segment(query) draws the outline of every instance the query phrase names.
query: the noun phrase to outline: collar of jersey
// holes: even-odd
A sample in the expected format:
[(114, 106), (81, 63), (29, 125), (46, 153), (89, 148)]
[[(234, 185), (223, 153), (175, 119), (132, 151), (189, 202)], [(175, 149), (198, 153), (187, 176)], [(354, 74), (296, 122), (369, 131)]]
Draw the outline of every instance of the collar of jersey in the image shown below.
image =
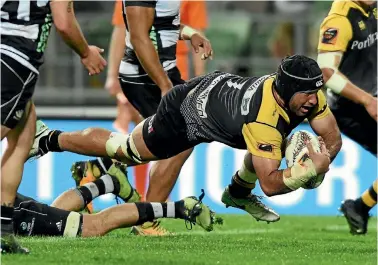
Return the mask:
[[(279, 104), (273, 94), (273, 83), (276, 77), (276, 75), (274, 75), (266, 80), (264, 84), (264, 88), (263, 97), (269, 93), (269, 97), (272, 97), (274, 101), (276, 109), (279, 113), (285, 120), (288, 123), (290, 123), (290, 119), (288, 114), (284, 108)], [(267, 86), (269, 87), (266, 87)]]
[(364, 10), (362, 6), (361, 6), (357, 3), (351, 0), (350, 1), (351, 7), (355, 8), (361, 11), (361, 12), (364, 16), (369, 17), (369, 12), (366, 12), (366, 10)]

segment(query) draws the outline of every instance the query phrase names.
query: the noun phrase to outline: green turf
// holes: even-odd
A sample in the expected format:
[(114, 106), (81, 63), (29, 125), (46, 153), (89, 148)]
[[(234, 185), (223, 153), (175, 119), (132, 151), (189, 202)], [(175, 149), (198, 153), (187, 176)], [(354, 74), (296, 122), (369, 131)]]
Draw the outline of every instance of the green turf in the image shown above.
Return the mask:
[(369, 233), (365, 236), (353, 236), (348, 233), (348, 228), (343, 217), (303, 217), (283, 216), (279, 222), (270, 224), (256, 222), (250, 217), (246, 215), (226, 215), (224, 226), (212, 232), (203, 232), (197, 227), (190, 231), (186, 229), (183, 221), (174, 220), (164, 221), (164, 226), (178, 233), (174, 236), (155, 238), (133, 236), (129, 235), (129, 229), (118, 230), (103, 238), (77, 239), (55, 238), (26, 238), (21, 240), (24, 245), (30, 248), (31, 254), (27, 256), (12, 255), (2, 256), (2, 265), (84, 264), (88, 265), (97, 264), (106, 265), (111, 264), (124, 265), (193, 264), (256, 264), (260, 265), (273, 264), (292, 265), (307, 264), (328, 264), (332, 265), (345, 264), (363, 265), (368, 264), (377, 264), (377, 241), (376, 218), (370, 220)]

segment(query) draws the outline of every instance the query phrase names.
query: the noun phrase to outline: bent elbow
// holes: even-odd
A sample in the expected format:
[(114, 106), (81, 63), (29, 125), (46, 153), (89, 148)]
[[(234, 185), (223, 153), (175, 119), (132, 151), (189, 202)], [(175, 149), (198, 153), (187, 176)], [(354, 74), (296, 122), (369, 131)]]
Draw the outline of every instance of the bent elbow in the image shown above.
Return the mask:
[(323, 76), (324, 82), (326, 83), (331, 77), (334, 73), (334, 70), (329, 68), (323, 68), (321, 69)]

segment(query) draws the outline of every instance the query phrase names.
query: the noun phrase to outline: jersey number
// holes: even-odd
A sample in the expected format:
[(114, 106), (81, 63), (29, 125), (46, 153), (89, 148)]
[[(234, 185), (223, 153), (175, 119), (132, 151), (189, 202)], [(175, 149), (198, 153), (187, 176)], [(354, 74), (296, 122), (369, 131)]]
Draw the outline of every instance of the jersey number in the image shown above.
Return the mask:
[[(3, 6), (8, 2), (8, 3), (13, 2), (10, 4), (17, 4), (18, 2), (17, 15), (17, 19), (20, 20), (26, 21), (30, 21), (30, 14), (31, 0), (27, 0), (11, 1), (1, 0), (1, 18), (4, 19), (9, 20), (9, 14), (7, 11), (3, 10)], [(46, 6), (49, 1), (50, 0), (38, 0), (36, 1), (35, 1), (38, 7), (42, 7)]]

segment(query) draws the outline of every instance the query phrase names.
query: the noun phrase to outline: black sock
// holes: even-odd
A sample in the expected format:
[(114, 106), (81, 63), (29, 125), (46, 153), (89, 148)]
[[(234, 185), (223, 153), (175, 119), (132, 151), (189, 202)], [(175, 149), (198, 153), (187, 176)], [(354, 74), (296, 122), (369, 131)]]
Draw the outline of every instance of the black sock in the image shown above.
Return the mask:
[(12, 234), (13, 232), (13, 217), (14, 207), (3, 206), (2, 204), (1, 209), (1, 234)]
[(149, 221), (152, 221), (158, 218), (179, 218), (183, 219), (184, 217), (183, 211), (184, 203), (183, 201), (178, 201), (176, 202), (158, 203), (152, 202), (154, 203), (144, 202), (136, 202), (135, 204), (138, 210), (139, 216), (138, 222), (135, 225), (139, 225)]
[(252, 189), (241, 185), (241, 184), (238, 183), (243, 183), (244, 181), (239, 177), (237, 171), (234, 176), (232, 178), (231, 184), (227, 187), (229, 187), (229, 191), (231, 195), (232, 196), (236, 198), (242, 198), (246, 197), (251, 193)]
[(39, 148), (45, 153), (50, 152), (48, 151), (55, 152), (62, 152), (61, 148), (59, 147), (58, 138), (62, 131), (57, 130), (53, 130), (55, 131), (52, 131), (46, 136), (41, 137), (40, 141), (39, 139)]
[(114, 177), (106, 174), (93, 182), (87, 183), (86, 184), (75, 189), (77, 192), (82, 198), (84, 205), (85, 206), (93, 200), (99, 196), (109, 193), (118, 194), (120, 190), (120, 184), (118, 180)]
[(359, 197), (359, 198), (355, 200), (355, 203), (356, 207), (362, 214), (367, 215), (371, 209), (372, 208), (368, 206), (363, 202), (362, 197)]

